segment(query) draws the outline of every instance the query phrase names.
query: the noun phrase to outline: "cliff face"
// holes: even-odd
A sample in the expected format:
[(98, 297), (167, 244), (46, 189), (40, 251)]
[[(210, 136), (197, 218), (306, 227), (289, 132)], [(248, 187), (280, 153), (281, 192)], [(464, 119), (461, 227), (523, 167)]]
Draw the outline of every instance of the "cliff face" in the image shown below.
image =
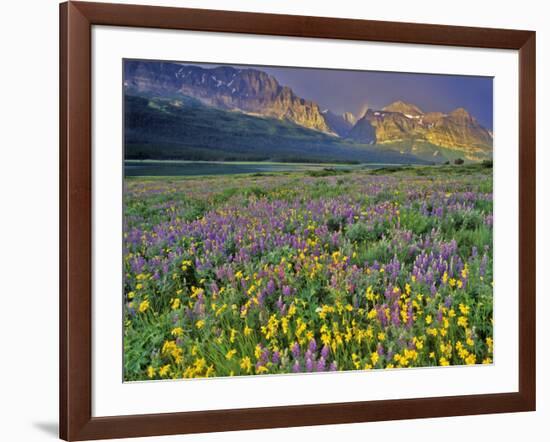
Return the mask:
[(186, 95), (197, 99), (205, 104), (225, 109), (235, 110), (257, 115), (287, 120), (307, 128), (318, 130), (327, 133), (334, 133), (327, 124), (317, 104), (299, 97), (290, 88), (280, 85), (274, 77), (256, 69), (238, 69), (226, 66), (209, 69), (166, 62), (161, 63), (133, 62), (126, 62), (126, 77), (125, 86), (128, 90), (165, 95)]
[(463, 108), (459, 108), (447, 115), (443, 115), (433, 118), (432, 122), (426, 134), (426, 138), (429, 142), (446, 147), (460, 148), (471, 154), (476, 154), (476, 152), (488, 151), (492, 150), (493, 139), (492, 134), (478, 123), (476, 119), (472, 116)]
[(190, 97), (206, 105), (225, 110), (242, 112), (251, 115), (288, 121), (302, 127), (363, 144), (374, 144), (389, 148), (398, 144), (405, 148), (421, 143), (432, 145), (434, 156), (439, 155), (438, 148), (453, 150), (466, 159), (476, 160), (492, 156), (493, 134), (486, 129), (465, 109), (459, 108), (447, 114), (440, 112), (424, 112), (416, 105), (402, 101), (396, 101), (379, 110), (367, 109), (358, 119), (351, 113), (336, 114), (328, 110), (321, 111), (317, 103), (302, 98), (296, 95), (291, 88), (282, 85), (272, 76), (258, 69), (238, 68), (227, 66), (209, 68), (170, 62), (125, 61), (125, 89), (128, 93), (151, 97), (164, 97), (176, 100)]
[(359, 142), (380, 144), (402, 142), (426, 141), (434, 145), (463, 152), (466, 158), (474, 160), (491, 153), (492, 149), (493, 139), (491, 132), (486, 129), (462, 107), (446, 114), (440, 112), (424, 113), (416, 106), (402, 102), (395, 102), (379, 111), (369, 109), (348, 134), (349, 138), (353, 139)]

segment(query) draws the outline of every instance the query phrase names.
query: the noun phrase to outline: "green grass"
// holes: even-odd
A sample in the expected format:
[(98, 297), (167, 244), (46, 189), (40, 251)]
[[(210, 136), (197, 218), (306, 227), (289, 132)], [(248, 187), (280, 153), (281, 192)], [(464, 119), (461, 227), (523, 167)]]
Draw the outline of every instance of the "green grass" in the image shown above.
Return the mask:
[[(191, 377), (290, 373), (298, 362), (300, 372), (309, 371), (307, 351), (315, 340), (314, 361), (320, 365), (321, 349), (326, 341), (326, 369), (351, 370), (437, 366), (492, 362), (493, 273), (492, 168), (480, 164), (474, 165), (365, 169), (360, 167), (346, 172), (330, 167), (288, 172), (169, 178), (134, 178), (126, 180), (125, 209), (125, 283), (124, 364), (126, 381)], [(425, 259), (431, 262), (429, 270), (420, 270)], [(294, 356), (293, 346), (299, 346), (300, 356)]]

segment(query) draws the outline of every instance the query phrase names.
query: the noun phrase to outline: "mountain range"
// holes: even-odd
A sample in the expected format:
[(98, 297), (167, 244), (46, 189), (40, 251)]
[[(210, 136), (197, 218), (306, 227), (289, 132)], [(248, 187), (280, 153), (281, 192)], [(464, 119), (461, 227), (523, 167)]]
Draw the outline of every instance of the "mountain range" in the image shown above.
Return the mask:
[(413, 104), (397, 101), (379, 110), (369, 109), (357, 117), (350, 112), (338, 114), (326, 109), (322, 110), (316, 102), (299, 97), (291, 88), (280, 84), (275, 77), (257, 69), (225, 66), (208, 68), (171, 62), (155, 62), (126, 60), (124, 67), (126, 153), (128, 157), (163, 157), (219, 159), (232, 158), (299, 159), (338, 160), (396, 162), (441, 162), (460, 157), (473, 161), (492, 158), (493, 134), (481, 125), (466, 109), (460, 108), (448, 113), (423, 111)]

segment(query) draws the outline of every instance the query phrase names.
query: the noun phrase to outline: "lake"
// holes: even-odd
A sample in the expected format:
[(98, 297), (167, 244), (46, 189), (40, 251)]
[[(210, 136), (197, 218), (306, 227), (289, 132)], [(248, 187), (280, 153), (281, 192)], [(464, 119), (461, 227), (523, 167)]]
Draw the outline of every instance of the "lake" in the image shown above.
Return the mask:
[(261, 173), (286, 172), (312, 170), (321, 170), (325, 168), (343, 169), (373, 168), (387, 166), (386, 164), (321, 164), (297, 163), (253, 162), (221, 162), (191, 161), (179, 161), (125, 160), (125, 176), (129, 177), (136, 176), (192, 176), (215, 175)]

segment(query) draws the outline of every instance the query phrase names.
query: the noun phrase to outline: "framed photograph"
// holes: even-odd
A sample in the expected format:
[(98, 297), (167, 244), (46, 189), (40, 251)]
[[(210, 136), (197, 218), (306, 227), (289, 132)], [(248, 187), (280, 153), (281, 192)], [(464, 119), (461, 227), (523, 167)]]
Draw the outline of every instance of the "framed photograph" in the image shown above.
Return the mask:
[(524, 31), (96, 3), (67, 2), (60, 6), (60, 251), (60, 437), (68, 441), (523, 411), (535, 410), (535, 32)]

